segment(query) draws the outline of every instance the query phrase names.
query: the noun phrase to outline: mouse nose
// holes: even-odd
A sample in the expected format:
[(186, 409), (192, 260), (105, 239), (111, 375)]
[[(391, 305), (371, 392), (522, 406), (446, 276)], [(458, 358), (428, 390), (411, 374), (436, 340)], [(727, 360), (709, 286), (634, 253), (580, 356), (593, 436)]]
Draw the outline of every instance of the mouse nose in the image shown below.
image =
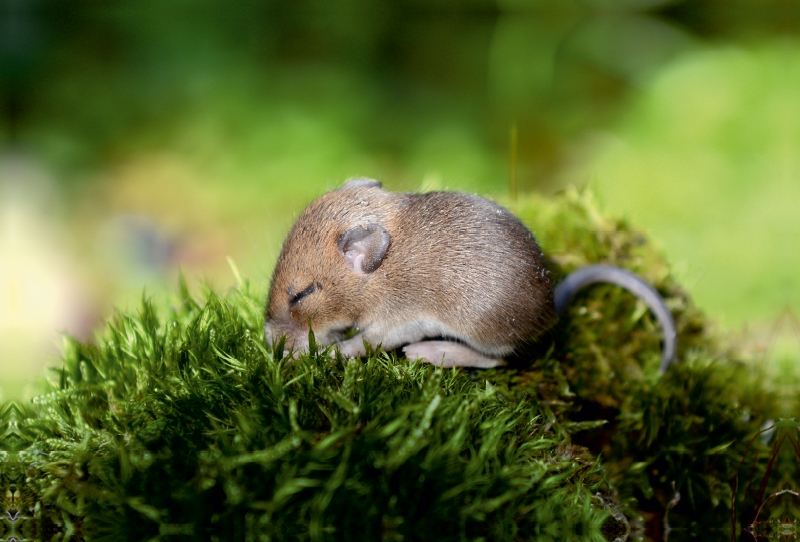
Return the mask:
[(276, 326), (273, 322), (267, 321), (264, 326), (265, 335), (265, 339), (268, 345), (274, 345), (284, 336), (286, 336), (286, 348), (289, 348), (291, 343), (293, 342), (291, 335), (279, 326)]
[(301, 330), (289, 329), (279, 323), (274, 322), (267, 320), (264, 325), (265, 339), (269, 347), (275, 345), (280, 341), (282, 337), (285, 337), (284, 350), (284, 354), (290, 351), (296, 351), (301, 352), (308, 347), (308, 343), (305, 337), (306, 331)]
[(266, 342), (268, 345), (272, 345), (274, 342), (274, 334), (269, 322), (265, 322), (264, 329), (264, 334)]

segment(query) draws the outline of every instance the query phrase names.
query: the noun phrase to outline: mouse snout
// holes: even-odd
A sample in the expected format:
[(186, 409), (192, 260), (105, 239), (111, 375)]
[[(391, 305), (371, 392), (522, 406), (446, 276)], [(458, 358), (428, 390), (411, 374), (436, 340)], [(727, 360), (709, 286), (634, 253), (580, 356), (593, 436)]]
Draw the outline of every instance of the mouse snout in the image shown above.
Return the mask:
[(267, 321), (264, 326), (266, 343), (271, 346), (276, 344), (280, 341), (282, 337), (285, 337), (284, 349), (284, 353), (291, 351), (296, 352), (305, 352), (308, 348), (308, 331), (292, 325), (283, 325), (274, 321)]

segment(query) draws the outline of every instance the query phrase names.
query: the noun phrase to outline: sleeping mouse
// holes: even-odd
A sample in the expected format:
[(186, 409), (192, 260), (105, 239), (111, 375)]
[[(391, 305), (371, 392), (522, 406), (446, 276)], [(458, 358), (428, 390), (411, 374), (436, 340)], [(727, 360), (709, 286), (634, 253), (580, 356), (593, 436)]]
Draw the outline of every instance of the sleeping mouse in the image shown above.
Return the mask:
[[(300, 216), (285, 239), (273, 276), (266, 308), (265, 336), (269, 343), (286, 336), (286, 348), (298, 352), (308, 348), (309, 324), (319, 344), (336, 345), (345, 357), (366, 356), (365, 342), (388, 351), (402, 346), (404, 354), (436, 365), (487, 368), (504, 364), (503, 357), (511, 355), (547, 330), (575, 292), (591, 282), (611, 282), (626, 288), (645, 301), (658, 318), (665, 336), (661, 370), (665, 370), (675, 352), (675, 325), (658, 292), (633, 273), (609, 265), (588, 266), (569, 275), (555, 290), (543, 255), (532, 233), (508, 209), (482, 197), (454, 192), (403, 194), (383, 190), (380, 182), (369, 179), (355, 179), (313, 201)], [(354, 328), (360, 332), (345, 340), (345, 333)]]

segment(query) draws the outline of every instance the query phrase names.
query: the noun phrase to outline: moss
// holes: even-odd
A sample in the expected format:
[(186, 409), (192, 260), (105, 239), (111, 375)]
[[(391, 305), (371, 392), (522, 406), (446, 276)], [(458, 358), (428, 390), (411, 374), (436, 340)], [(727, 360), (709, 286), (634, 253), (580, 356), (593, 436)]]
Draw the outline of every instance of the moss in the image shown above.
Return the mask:
[(92, 344), (66, 339), (63, 365), (31, 407), (7, 404), (2, 412), (3, 482), (14, 529), (41, 538), (108, 540), (193, 539), (204, 540), (601, 540), (661, 534), (667, 524), (686, 534), (726, 525), (732, 501), (729, 482), (740, 472), (765, 473), (764, 443), (758, 438), (745, 459), (745, 449), (764, 422), (780, 413), (772, 383), (758, 376), (758, 369), (709, 332), (707, 323), (671, 276), (666, 262), (643, 234), (599, 215), (587, 194), (570, 192), (553, 199), (529, 197), (514, 208), (537, 234), (558, 278), (584, 264), (602, 261), (622, 265), (648, 278), (667, 299), (679, 327), (679, 359), (663, 377), (657, 372), (660, 353), (658, 326), (634, 298), (611, 287), (598, 286), (578, 295), (557, 326), (511, 367), (485, 371), (440, 370), (380, 352), (364, 360), (347, 362), (325, 349), (288, 364), (261, 336), (263, 292), (246, 284), (222, 295), (208, 289), (196, 300), (183, 284), (174, 305), (159, 307), (145, 299), (138, 314), (117, 314)]

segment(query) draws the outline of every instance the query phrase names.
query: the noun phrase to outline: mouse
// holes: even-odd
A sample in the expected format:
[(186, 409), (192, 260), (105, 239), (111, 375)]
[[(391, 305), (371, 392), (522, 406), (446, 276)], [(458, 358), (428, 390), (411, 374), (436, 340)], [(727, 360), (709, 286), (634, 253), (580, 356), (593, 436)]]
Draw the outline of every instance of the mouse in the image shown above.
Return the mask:
[(370, 344), (388, 351), (401, 348), (406, 357), (444, 367), (494, 368), (505, 364), (505, 358), (515, 354), (551, 328), (577, 291), (590, 284), (604, 281), (622, 286), (644, 301), (659, 321), (664, 335), (661, 369), (665, 371), (675, 354), (676, 336), (673, 318), (657, 291), (634, 273), (609, 265), (591, 265), (571, 273), (556, 287), (535, 236), (512, 212), (487, 198), (459, 192), (398, 193), (385, 190), (379, 180), (358, 177), (312, 201), (300, 215), (286, 237), (274, 270), (265, 309), (265, 339), (274, 345), (283, 337), (285, 349), (296, 354), (308, 350), (310, 329), (318, 345), (335, 346), (345, 358), (365, 357)]

